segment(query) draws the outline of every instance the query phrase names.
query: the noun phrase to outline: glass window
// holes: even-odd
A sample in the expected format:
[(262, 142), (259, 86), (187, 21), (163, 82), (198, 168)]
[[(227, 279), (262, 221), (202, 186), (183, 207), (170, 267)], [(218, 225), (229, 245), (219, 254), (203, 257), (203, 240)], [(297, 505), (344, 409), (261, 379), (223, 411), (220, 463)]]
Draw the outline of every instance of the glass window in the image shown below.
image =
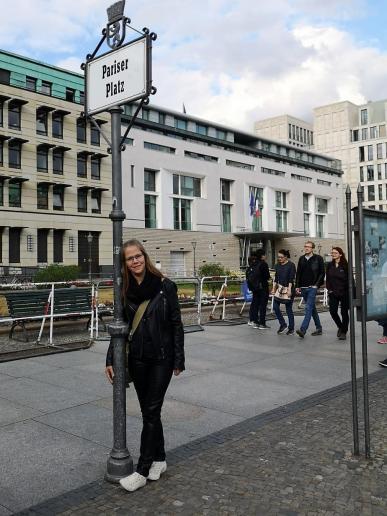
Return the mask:
[(10, 142), (8, 145), (8, 153), (9, 167), (14, 168), (21, 168), (21, 143), (19, 142)]
[(377, 131), (377, 127), (375, 126), (371, 127), (370, 128), (370, 138), (373, 139), (378, 137)]
[(37, 110), (36, 113), (36, 130), (37, 134), (46, 135), (48, 134), (48, 112), (44, 110)]
[(226, 140), (226, 132), (222, 130), (217, 129), (216, 132), (216, 138), (222, 140)]
[[(4, 204), (4, 181), (0, 179), (0, 206), (3, 206)], [(0, 231), (1, 233), (1, 228)]]
[(0, 166), (4, 165), (3, 164), (3, 142), (4, 141), (0, 140)]
[(375, 201), (375, 189), (374, 185), (371, 185), (367, 187), (368, 193), (368, 201)]
[(180, 176), (180, 191), (181, 195), (195, 197), (199, 197), (201, 196), (200, 187), (200, 179), (187, 176)]
[(383, 145), (384, 144), (380, 143), (378, 144), (377, 145), (377, 159), (382, 159), (383, 157)]
[(37, 232), (37, 262), (40, 263), (47, 263), (48, 259), (47, 256), (47, 244), (48, 230), (46, 229), (38, 229)]
[(8, 126), (11, 128), (20, 130), (21, 128), (21, 105), (17, 104), (17, 105), (9, 103), (8, 106)]
[(352, 141), (358, 141), (359, 139), (359, 131), (357, 130), (353, 130), (352, 133)]
[(281, 232), (286, 232), (287, 230), (287, 225), (288, 211), (276, 210), (276, 231)]
[(10, 72), (11, 71), (0, 68), (0, 83), (9, 85), (10, 83)]
[(180, 193), (179, 188), (179, 175), (174, 174), (173, 177), (173, 194), (178, 195)]
[(316, 215), (316, 237), (319, 238), (324, 238), (324, 234), (325, 230), (324, 225), (324, 215)]
[(221, 204), (222, 224), (222, 232), (231, 232), (231, 205), (227, 204)]
[(144, 108), (142, 108), (142, 119), (145, 120), (149, 121), (149, 116), (150, 114), (148, 109)]
[(79, 100), (80, 104), (84, 105), (85, 95), (83, 91), (80, 91), (79, 94)]
[(91, 159), (91, 178), (99, 180), (100, 178), (101, 162), (101, 158), (92, 156)]
[(378, 196), (379, 200), (382, 200), (383, 198), (383, 185), (379, 184), (378, 187)]
[(41, 89), (41, 93), (48, 95), (51, 95), (52, 85), (52, 83), (48, 81), (42, 81)]
[(157, 226), (156, 213), (156, 196), (147, 194), (144, 196), (145, 214), (145, 227), (148, 228), (156, 228)]
[(100, 146), (100, 134), (99, 129), (97, 129), (92, 123), (90, 126), (90, 141), (91, 145)]
[(3, 125), (3, 110), (4, 104), (0, 99), (0, 127), (4, 126)]
[(9, 228), (9, 263), (20, 263), (20, 241), (21, 229), (19, 228)]
[(160, 113), (159, 111), (159, 124), (165, 125), (165, 115), (164, 113)]
[(374, 166), (372, 165), (368, 165), (367, 168), (367, 181), (373, 181), (374, 179)]
[(87, 212), (87, 200), (88, 194), (86, 189), (78, 189), (77, 200), (78, 212)]
[(305, 212), (309, 212), (309, 203), (310, 195), (305, 193), (303, 193), (303, 211)]
[(224, 201), (230, 201), (231, 199), (231, 185), (232, 181), (224, 179), (222, 179), (220, 180), (221, 184), (221, 200)]
[(53, 113), (52, 118), (52, 136), (56, 138), (63, 138), (63, 114), (59, 113)]
[(54, 230), (53, 233), (53, 259), (54, 263), (62, 263), (63, 261), (63, 236), (64, 232), (61, 230)]
[(31, 91), (36, 91), (37, 79), (32, 77), (26, 76), (26, 89), (30, 90)]
[(365, 161), (365, 157), (364, 146), (360, 146), (362, 147), (359, 147), (359, 161), (361, 162)]
[(328, 200), (326, 199), (320, 198), (316, 198), (316, 212), (326, 214), (328, 213)]
[(367, 147), (368, 151), (368, 161), (373, 160), (373, 147), (372, 145), (368, 145)]
[(309, 236), (310, 234), (310, 215), (309, 213), (305, 213), (303, 214), (304, 222), (304, 234), (305, 236)]
[(368, 128), (363, 128), (362, 131), (362, 140), (367, 140), (368, 138)]
[(226, 165), (249, 170), (254, 170), (255, 166), (253, 165), (235, 161), (226, 159)]
[(75, 101), (75, 90), (71, 88), (66, 88), (66, 101), (73, 102)]
[(78, 154), (77, 159), (77, 177), (87, 177), (87, 156), (83, 154)]
[(174, 229), (187, 230), (191, 230), (191, 201), (186, 199), (178, 199), (174, 198), (173, 202), (174, 214)]
[(144, 190), (147, 191), (156, 191), (156, 170), (144, 169)]
[(54, 185), (53, 188), (53, 209), (56, 210), (63, 211), (64, 209), (64, 187), (61, 185)]
[(381, 137), (385, 137), (386, 135), (386, 126), (384, 125), (380, 125), (379, 128), (379, 135), (380, 139)]
[(360, 168), (360, 181), (363, 182), (364, 180), (364, 173), (362, 165)]
[(97, 190), (92, 190), (91, 193), (91, 209), (92, 213), (101, 213), (101, 191)]
[(53, 152), (53, 173), (63, 175), (64, 165), (64, 151), (60, 149), (54, 149)]
[(365, 125), (368, 124), (368, 113), (367, 109), (362, 109), (360, 113), (361, 117), (361, 125)]
[(153, 143), (144, 141), (144, 148), (148, 149), (172, 154), (175, 154), (176, 150), (175, 148), (170, 147)]
[(85, 118), (78, 118), (76, 123), (77, 133), (77, 142), (82, 143), (86, 143), (86, 122)]
[(207, 135), (208, 130), (207, 126), (200, 124), (196, 123), (196, 132), (199, 134), (203, 135)]
[(175, 127), (178, 129), (187, 130), (187, 121), (182, 119), (176, 118), (175, 119)]
[(40, 209), (48, 209), (48, 185), (44, 184), (38, 184), (37, 187), (37, 208)]
[(277, 191), (275, 192), (276, 204), (276, 208), (281, 208), (286, 209), (287, 205), (287, 196), (286, 192)]
[(9, 182), (8, 188), (9, 196), (9, 206), (12, 207), (21, 207), (21, 197), (22, 183), (20, 182)]
[(378, 180), (381, 180), (382, 178), (382, 165), (380, 164), (377, 165), (377, 170)]
[(47, 172), (48, 170), (48, 149), (44, 147), (38, 147), (37, 150), (37, 170)]

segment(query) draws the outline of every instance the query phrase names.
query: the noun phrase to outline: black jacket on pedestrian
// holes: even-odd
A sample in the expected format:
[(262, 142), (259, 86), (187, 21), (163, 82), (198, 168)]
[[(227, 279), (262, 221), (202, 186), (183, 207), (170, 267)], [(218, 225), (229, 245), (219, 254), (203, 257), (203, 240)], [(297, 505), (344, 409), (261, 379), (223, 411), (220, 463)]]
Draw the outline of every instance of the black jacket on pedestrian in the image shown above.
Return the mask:
[[(166, 277), (160, 284), (160, 289), (153, 297), (148, 305), (144, 315), (129, 345), (129, 353), (134, 358), (142, 359), (144, 357), (157, 359), (157, 360), (169, 358), (173, 361), (174, 369), (185, 370), (184, 341), (184, 333), (179, 303), (177, 293), (177, 285)], [(126, 321), (131, 328), (135, 313), (140, 303), (139, 301), (135, 302), (127, 297), (124, 307), (124, 312)], [(106, 366), (113, 366), (113, 347), (111, 342), (107, 353), (106, 362)]]
[(254, 292), (260, 290), (264, 290), (268, 289), (268, 281), (270, 278), (270, 274), (268, 264), (263, 260), (256, 263), (253, 267), (247, 279), (249, 288)]
[(347, 296), (349, 287), (348, 280), (348, 269), (346, 266), (339, 264), (336, 268), (335, 262), (333, 261), (328, 263), (326, 271), (326, 287), (329, 293), (337, 297)]
[(314, 254), (308, 259), (304, 256), (300, 256), (298, 263), (296, 277), (296, 288), (299, 288), (313, 286), (321, 287), (323, 285), (325, 276), (325, 268), (323, 259), (320, 255)]

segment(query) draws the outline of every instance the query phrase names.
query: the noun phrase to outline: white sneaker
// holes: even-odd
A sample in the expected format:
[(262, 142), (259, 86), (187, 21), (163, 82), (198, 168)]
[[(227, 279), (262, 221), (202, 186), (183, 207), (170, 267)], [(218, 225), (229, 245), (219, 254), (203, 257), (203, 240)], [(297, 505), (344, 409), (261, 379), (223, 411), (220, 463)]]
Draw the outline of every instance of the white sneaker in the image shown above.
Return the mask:
[(151, 466), (151, 467), (149, 471), (148, 479), (154, 481), (158, 480), (163, 473), (167, 470), (167, 465), (166, 461), (154, 461)]
[(248, 320), (247, 325), (252, 326), (254, 326), (255, 323), (253, 321), (249, 321)]
[(121, 479), (119, 482), (122, 487), (126, 490), (130, 492), (136, 491), (138, 489), (145, 486), (147, 481), (146, 477), (136, 472), (135, 472), (130, 475), (126, 477)]

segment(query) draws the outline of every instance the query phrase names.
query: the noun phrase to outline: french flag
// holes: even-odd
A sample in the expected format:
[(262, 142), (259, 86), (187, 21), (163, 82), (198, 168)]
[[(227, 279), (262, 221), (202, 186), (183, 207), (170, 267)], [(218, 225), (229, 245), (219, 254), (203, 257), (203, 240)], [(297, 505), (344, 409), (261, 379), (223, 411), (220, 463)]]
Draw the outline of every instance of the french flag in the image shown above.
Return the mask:
[(251, 189), (250, 196), (250, 200), (249, 204), (250, 210), (250, 215), (253, 216), (255, 215), (256, 211), (256, 201), (254, 197), (253, 191)]
[(255, 199), (255, 206), (254, 213), (255, 217), (259, 217), (261, 216), (261, 212), (259, 208), (259, 200), (257, 196)]

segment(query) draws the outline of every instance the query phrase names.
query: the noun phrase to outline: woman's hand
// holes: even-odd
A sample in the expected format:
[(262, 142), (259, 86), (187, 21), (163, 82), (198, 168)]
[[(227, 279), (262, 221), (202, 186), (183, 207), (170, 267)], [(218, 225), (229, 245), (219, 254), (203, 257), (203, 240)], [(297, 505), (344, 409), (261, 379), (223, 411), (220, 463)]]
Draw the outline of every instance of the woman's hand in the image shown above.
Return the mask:
[(107, 377), (109, 382), (112, 384), (113, 384), (113, 380), (114, 376), (113, 366), (107, 366), (105, 369), (105, 373)]
[(174, 369), (174, 375), (177, 376), (182, 372), (180, 369)]

